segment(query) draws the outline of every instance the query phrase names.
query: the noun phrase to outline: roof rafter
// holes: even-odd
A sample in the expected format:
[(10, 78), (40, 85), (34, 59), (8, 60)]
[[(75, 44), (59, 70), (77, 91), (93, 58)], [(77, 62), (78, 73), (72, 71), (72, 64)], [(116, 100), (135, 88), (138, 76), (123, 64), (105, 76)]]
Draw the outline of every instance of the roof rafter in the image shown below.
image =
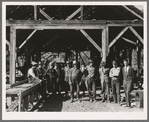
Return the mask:
[(136, 16), (142, 20), (144, 20), (142, 16), (139, 15), (134, 11), (129, 8), (125, 5), (122, 5), (123, 7)]

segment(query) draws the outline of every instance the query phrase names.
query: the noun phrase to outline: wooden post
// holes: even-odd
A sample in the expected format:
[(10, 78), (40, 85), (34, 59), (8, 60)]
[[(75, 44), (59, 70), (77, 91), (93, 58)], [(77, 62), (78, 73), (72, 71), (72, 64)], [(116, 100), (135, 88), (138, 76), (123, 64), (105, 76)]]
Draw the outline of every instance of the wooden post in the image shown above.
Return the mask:
[(34, 20), (37, 20), (37, 5), (34, 5)]
[(81, 6), (81, 20), (83, 20), (83, 6)]
[(15, 83), (15, 70), (16, 56), (16, 30), (12, 25), (10, 28), (10, 44), (11, 42), (10, 51), (10, 82), (11, 84)]
[(106, 59), (108, 52), (108, 48), (109, 50), (108, 45), (108, 26), (104, 26), (106, 27), (102, 30), (102, 55), (103, 53), (102, 57), (102, 61), (106, 61)]

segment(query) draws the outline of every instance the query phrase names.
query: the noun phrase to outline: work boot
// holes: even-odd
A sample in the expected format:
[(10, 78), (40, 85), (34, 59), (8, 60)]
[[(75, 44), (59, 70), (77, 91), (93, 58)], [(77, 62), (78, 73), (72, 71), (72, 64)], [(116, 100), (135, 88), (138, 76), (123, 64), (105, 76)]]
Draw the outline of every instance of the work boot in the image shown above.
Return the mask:
[(116, 94), (113, 94), (113, 99), (114, 103), (117, 103), (116, 99), (117, 100), (116, 98)]
[(110, 97), (107, 93), (107, 102), (110, 102)]
[(118, 105), (120, 105), (121, 107), (120, 96), (119, 94), (117, 97), (117, 101)]
[(105, 94), (103, 94), (102, 97), (102, 102), (106, 101), (105, 100)]

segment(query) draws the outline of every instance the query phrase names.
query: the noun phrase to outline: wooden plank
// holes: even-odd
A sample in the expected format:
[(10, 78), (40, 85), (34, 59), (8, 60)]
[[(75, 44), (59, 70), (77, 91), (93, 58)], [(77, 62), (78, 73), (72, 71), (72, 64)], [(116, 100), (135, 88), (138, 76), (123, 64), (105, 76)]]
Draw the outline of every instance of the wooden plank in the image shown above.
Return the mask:
[(65, 25), (57, 26), (43, 25), (39, 25), (35, 26), (31, 25), (25, 26), (24, 25), (20, 26), (15, 26), (16, 29), (34, 29), (38, 30), (49, 29), (68, 29), (66, 30), (71, 29), (79, 29), (77, 30), (82, 29), (101, 29), (104, 27), (101, 25), (85, 25), (81, 24), (83, 25)]
[(51, 17), (40, 8), (39, 7), (39, 12), (46, 18), (49, 20), (53, 20)]
[(11, 42), (10, 51), (10, 82), (11, 84), (15, 83), (15, 70), (16, 56), (16, 29), (13, 28), (15, 27), (11, 26), (10, 29), (10, 44)]
[(11, 87), (14, 87), (28, 82), (28, 80), (26, 79), (24, 80), (23, 80), (13, 84), (11, 84)]
[(130, 25), (137, 26), (143, 26), (143, 21), (141, 20), (136, 21), (128, 20), (95, 20), (97, 21), (91, 20), (82, 20), (84, 21), (80, 20), (6, 20), (6, 26), (17, 25), (25, 25), (23, 26), (28, 25), (65, 25), (63, 24), (69, 25), (67, 24), (72, 25), (78, 25), (82, 24), (89, 25), (87, 24), (92, 25), (111, 25), (126, 26)]
[(133, 27), (129, 26), (129, 28), (135, 35), (142, 43), (143, 45), (144, 43), (143, 38), (141, 37)]
[(125, 33), (129, 27), (128, 26), (124, 28), (112, 41), (109, 45), (109, 47), (110, 49), (112, 45)]
[(84, 30), (80, 30), (83, 35), (88, 39), (99, 52), (102, 53), (102, 50), (96, 43)]
[(122, 37), (121, 38), (127, 42), (131, 43), (132, 44), (136, 45), (136, 43), (129, 39)]
[(75, 15), (81, 11), (81, 7), (80, 7), (69, 16), (64, 20), (69, 20), (73, 18)]
[(134, 11), (129, 8), (125, 5), (122, 5), (123, 7), (136, 16), (141, 19), (144, 20), (143, 17), (138, 14)]
[(37, 30), (34, 30), (24, 41), (19, 47), (20, 50), (28, 41), (33, 35)]
[(37, 5), (34, 5), (34, 20), (37, 20)]

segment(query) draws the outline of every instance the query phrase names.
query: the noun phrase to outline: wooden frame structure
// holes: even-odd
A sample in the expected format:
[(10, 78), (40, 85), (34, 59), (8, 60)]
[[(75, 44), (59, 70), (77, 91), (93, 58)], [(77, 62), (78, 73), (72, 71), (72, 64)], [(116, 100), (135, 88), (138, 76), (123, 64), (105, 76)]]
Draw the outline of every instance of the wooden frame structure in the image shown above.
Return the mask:
[[(19, 47), (20, 48), (31, 38), (34, 33), (38, 30), (51, 29), (49, 30), (56, 29), (73, 29), (80, 30), (81, 33), (85, 36), (87, 40), (91, 42), (96, 49), (102, 54), (102, 60), (105, 61), (106, 61), (106, 56), (107, 58), (109, 52), (109, 48), (119, 39), (128, 28), (136, 35), (143, 44), (143, 40), (141, 37), (133, 28), (134, 27), (143, 27), (143, 18), (139, 15), (133, 11), (128, 10), (129, 8), (126, 6), (122, 6), (139, 18), (142, 20), (133, 21), (131, 20), (83, 20), (86, 13), (83, 12), (83, 6), (81, 6), (71, 14), (64, 20), (53, 20), (45, 11), (40, 8), (36, 6), (34, 6), (34, 20), (6, 20), (6, 26), (10, 26), (10, 72), (10, 78), (11, 84), (15, 83), (15, 70), (16, 50), (16, 30), (19, 29), (34, 29), (34, 30)], [(96, 43), (84, 30), (85, 29), (98, 29), (102, 30), (102, 47), (99, 47)], [(124, 27), (124, 29), (117, 35), (109, 45), (109, 27)], [(46, 19), (47, 17), (47, 20), (37, 20), (37, 14), (38, 10)], [(80, 16), (81, 20), (71, 20), (75, 15), (79, 13), (80, 11)], [(123, 38), (125, 41), (130, 42), (130, 41), (124, 38)], [(33, 49), (29, 51), (32, 52)], [(35, 45), (34, 49), (36, 47)]]

